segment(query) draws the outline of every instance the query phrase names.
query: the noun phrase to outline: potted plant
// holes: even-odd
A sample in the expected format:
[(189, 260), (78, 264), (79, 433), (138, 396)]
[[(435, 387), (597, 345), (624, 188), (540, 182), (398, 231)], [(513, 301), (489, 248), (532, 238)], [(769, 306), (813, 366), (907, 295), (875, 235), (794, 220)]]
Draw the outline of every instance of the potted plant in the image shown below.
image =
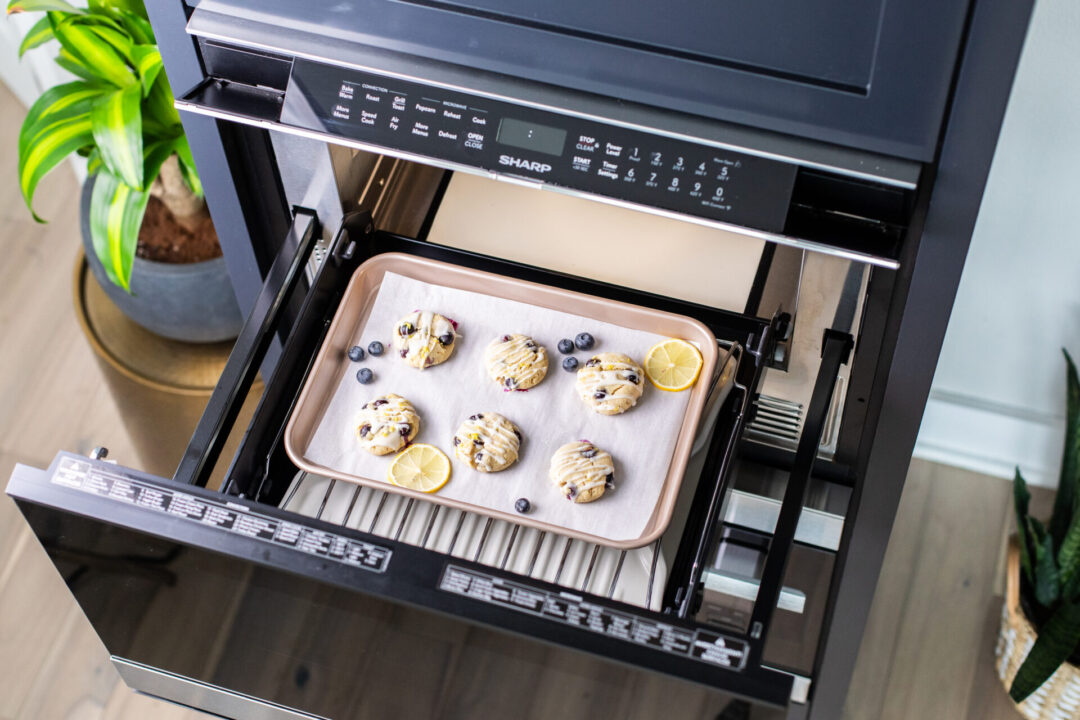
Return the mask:
[(1080, 716), (1080, 570), (1080, 382), (1072, 358), (1065, 352), (1067, 366), (1066, 429), (1062, 466), (1052, 514), (1048, 526), (1028, 514), (1030, 495), (1018, 468), (1014, 479), (1014, 500), (1018, 530), (1010, 549), (1006, 596), (997, 651), (999, 675), (1022, 714), (1032, 720)]
[(241, 318), (203, 195), (201, 183), (173, 99), (151, 25), (140, 0), (90, 0), (88, 8), (77, 8), (62, 0), (10, 0), (7, 13), (41, 11), (45, 15), (26, 33), (19, 54), (54, 39), (60, 44), (56, 62), (78, 78), (45, 91), (28, 112), (18, 139), (20, 189), (32, 214), (34, 193), (41, 179), (73, 152), (87, 158), (88, 179), (84, 186), (80, 205), (84, 246), (89, 265), (108, 295), (130, 318), (153, 332), (175, 339), (199, 342), (219, 341), (237, 336)]

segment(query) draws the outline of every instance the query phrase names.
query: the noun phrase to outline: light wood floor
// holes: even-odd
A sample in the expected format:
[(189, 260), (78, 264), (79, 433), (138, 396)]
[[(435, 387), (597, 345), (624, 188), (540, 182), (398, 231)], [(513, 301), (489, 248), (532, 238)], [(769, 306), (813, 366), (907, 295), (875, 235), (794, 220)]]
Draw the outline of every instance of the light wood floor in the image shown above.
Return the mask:
[[(1008, 704), (991, 668), (992, 650), (1000, 607), (1002, 552), (1009, 515), (1009, 488), (1005, 482), (927, 463), (913, 463), (844, 717), (848, 720), (1009, 720), (1019, 717)], [(15, 133), (23, 111), (0, 84), (0, 276), (0, 488), (16, 461), (45, 467), (59, 448), (86, 453), (98, 443), (110, 447), (112, 457), (137, 465), (137, 454), (72, 313), (71, 272), (78, 243), (77, 184), (69, 168), (61, 168), (44, 182), (38, 194), (38, 212), (53, 222), (37, 226), (26, 213), (16, 182)], [(121, 683), (102, 646), (11, 501), (0, 494), (0, 720), (194, 719), (207, 716), (137, 695)], [(679, 703), (708, 719), (717, 713), (714, 703)], [(1047, 506), (1044, 493), (1036, 499)]]

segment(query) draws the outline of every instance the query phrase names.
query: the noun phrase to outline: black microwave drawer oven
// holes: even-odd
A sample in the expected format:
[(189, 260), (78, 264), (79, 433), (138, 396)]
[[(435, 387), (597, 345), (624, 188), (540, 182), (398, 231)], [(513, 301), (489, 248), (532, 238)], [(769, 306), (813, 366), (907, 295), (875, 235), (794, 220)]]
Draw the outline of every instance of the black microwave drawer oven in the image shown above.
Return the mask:
[[(910, 3), (634, 4), (452, 0), (371, 0), (300, 4), (283, 0), (158, 0), (147, 5), (246, 323), (172, 478), (113, 463), (103, 449), (89, 458), (61, 451), (47, 469), (17, 465), (6, 487), (130, 686), (143, 693), (231, 718), (477, 717), (491, 714), (652, 717), (683, 707), (712, 716), (830, 720), (840, 717), (1023, 42), (1032, 3), (986, 0)], [(644, 547), (622, 550), (303, 472), (286, 454), (282, 435), (351, 275), (364, 260), (391, 251), (689, 316), (714, 332), (720, 358), (708, 397), (671, 523), (662, 537)], [(261, 371), (263, 390), (251, 421), (238, 424), (239, 410)], [(230, 433), (241, 440), (235, 454), (222, 453)]]

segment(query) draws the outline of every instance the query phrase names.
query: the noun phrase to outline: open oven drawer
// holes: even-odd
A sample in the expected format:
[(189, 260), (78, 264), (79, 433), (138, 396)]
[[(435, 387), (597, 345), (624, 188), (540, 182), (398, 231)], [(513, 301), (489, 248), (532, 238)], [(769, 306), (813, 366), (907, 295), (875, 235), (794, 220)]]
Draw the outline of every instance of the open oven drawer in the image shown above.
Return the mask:
[[(784, 497), (778, 505), (757, 593), (744, 628), (719, 627), (701, 609), (711, 561), (725, 526), (738, 524), (724, 498), (772, 330), (764, 320), (374, 230), (368, 213), (347, 215), (309, 281), (303, 276), (320, 233), (316, 214), (300, 208), (174, 478), (155, 477), (99, 459), (60, 453), (47, 470), (18, 465), (7, 487), (130, 685), (165, 698), (233, 717), (304, 716), (353, 717), (381, 693), (404, 693), (394, 701), (403, 714), (423, 717), (437, 700), (401, 681), (411, 673), (442, 673), (453, 638), (467, 626), (433, 618), (432, 612), (694, 681), (762, 705), (784, 708), (792, 698), (793, 675), (767, 666), (762, 654), (782, 585), (789, 550), (794, 542), (808, 478), (839, 367), (846, 358), (851, 336), (829, 341), (800, 445)], [(707, 411), (684, 484), (682, 511), (663, 538), (639, 550), (619, 551), (370, 489), (300, 474), (283, 451), (282, 432), (352, 271), (368, 257), (391, 250), (692, 316), (707, 325), (728, 348), (735, 388)], [(278, 333), (288, 338), (220, 491), (204, 487), (267, 348)], [(300, 307), (295, 323), (285, 328), (288, 307)]]

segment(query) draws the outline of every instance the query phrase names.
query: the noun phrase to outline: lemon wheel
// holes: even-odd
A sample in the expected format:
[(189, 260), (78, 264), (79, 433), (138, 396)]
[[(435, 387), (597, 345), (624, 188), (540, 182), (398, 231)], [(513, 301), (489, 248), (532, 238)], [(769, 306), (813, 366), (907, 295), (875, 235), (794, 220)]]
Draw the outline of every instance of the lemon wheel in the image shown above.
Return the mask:
[(703, 363), (702, 355), (693, 345), (683, 340), (673, 338), (658, 343), (651, 348), (645, 361), (644, 370), (651, 383), (659, 389), (673, 392), (685, 390), (693, 385), (699, 376)]
[(426, 444), (414, 444), (397, 455), (388, 469), (388, 481), (397, 486), (427, 493), (435, 492), (445, 485), (451, 475), (451, 465), (447, 456), (436, 447)]

